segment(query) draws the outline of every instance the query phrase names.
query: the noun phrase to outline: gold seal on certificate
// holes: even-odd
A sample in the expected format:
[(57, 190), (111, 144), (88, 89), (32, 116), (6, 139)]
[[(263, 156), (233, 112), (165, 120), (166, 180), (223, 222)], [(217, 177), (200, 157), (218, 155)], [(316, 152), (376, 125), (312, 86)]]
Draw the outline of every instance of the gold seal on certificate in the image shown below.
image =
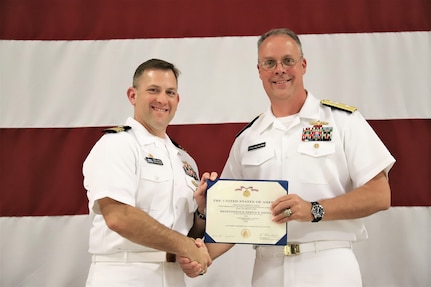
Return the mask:
[(278, 180), (241, 180), (220, 179), (213, 181), (208, 181), (207, 195), (205, 242), (217, 243), (233, 243), (254, 244), (283, 245), (287, 245), (287, 225), (273, 222), (270, 207), (272, 202), (281, 196), (287, 194), (288, 181)]

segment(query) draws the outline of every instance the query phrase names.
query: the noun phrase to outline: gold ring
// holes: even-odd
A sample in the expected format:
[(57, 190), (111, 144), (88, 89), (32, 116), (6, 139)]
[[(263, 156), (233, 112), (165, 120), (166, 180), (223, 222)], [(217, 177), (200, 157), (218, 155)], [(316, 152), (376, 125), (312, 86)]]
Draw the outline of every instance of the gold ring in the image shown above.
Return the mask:
[(286, 217), (290, 217), (292, 214), (292, 212), (290, 208), (289, 208), (285, 210), (284, 209), (284, 213)]

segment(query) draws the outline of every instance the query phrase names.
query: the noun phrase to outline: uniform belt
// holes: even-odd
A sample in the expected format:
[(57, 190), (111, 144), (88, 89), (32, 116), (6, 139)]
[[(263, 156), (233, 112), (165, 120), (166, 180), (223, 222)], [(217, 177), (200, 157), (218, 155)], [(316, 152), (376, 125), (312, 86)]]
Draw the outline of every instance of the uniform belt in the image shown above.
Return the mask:
[(324, 250), (340, 248), (352, 248), (352, 241), (313, 241), (315, 242), (299, 243), (290, 243), (285, 246), (256, 246), (256, 258), (269, 258), (289, 256), (299, 255), (304, 253), (308, 253), (317, 252)]
[(124, 251), (126, 252), (121, 252), (110, 254), (104, 254), (102, 255), (98, 254), (92, 255), (92, 262), (121, 262), (125, 263), (142, 262), (147, 263), (151, 262), (155, 263), (160, 262), (158, 263), (165, 262), (175, 262), (176, 258), (175, 254), (168, 253), (160, 251), (146, 252), (130, 252)]

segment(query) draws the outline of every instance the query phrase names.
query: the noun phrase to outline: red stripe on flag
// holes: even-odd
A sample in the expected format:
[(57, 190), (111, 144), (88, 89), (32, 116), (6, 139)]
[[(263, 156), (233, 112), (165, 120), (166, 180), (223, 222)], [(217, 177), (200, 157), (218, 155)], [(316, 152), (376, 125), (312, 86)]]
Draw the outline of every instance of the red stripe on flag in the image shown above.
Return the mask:
[(0, 216), (28, 216), (71, 215), (88, 213), (86, 194), (83, 185), (82, 164), (89, 151), (101, 134), (100, 128), (55, 128), (36, 129), (24, 128), (22, 129), (0, 129), (1, 144), (0, 149), (0, 157), (2, 165), (0, 176)]
[(427, 0), (367, 0), (349, 1), (341, 0), (323, 1), (307, 0), (297, 1), (275, 0), (269, 2), (260, 0), (239, 1), (235, 0), (205, 1), (193, 0), (171, 1), (103, 0), (64, 0), (60, 1), (46, 0), (33, 1), (29, 0), (2, 0), (0, 4), (0, 18), (3, 22), (0, 26), (0, 39), (41, 40), (45, 39), (58, 40), (73, 40), (157, 38), (232, 36), (246, 36), (259, 35), (270, 28), (281, 27), (288, 27), (301, 34), (384, 32), (413, 31), (431, 31), (431, 2)]
[[(83, 179), (81, 170), (83, 161), (94, 144), (102, 134), (102, 127), (93, 128), (0, 129), (2, 166), (0, 176), (0, 216), (70, 215), (87, 213), (87, 200), (83, 184)], [(429, 166), (431, 154), (428, 144), (431, 140), (431, 120), (394, 120), (370, 121), (370, 123), (393, 154), (397, 161), (390, 173), (393, 206), (431, 206), (431, 180)], [(201, 173), (205, 171), (216, 171), (221, 172), (235, 136), (245, 123), (227, 124), (175, 125), (168, 127), (169, 136), (182, 146), (196, 159)]]
[(396, 162), (389, 174), (389, 179), (392, 191), (392, 206), (431, 206), (431, 150), (428, 145), (431, 141), (431, 119), (411, 119), (407, 120), (370, 120), (368, 121), (396, 159)]

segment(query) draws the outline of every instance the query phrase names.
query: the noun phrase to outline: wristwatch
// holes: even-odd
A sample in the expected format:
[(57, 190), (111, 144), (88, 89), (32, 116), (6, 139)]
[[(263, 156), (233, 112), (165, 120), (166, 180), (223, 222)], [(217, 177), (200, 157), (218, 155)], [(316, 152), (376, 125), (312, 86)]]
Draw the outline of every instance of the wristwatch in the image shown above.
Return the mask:
[(203, 220), (206, 220), (206, 215), (204, 210), (204, 213), (199, 212), (198, 207), (195, 212), (198, 217)]
[(312, 221), (313, 222), (318, 222), (322, 219), (324, 214), (325, 214), (325, 211), (322, 205), (321, 205), (317, 202), (311, 202), (312, 205), (311, 210), (311, 214), (312, 214), (314, 218)]

